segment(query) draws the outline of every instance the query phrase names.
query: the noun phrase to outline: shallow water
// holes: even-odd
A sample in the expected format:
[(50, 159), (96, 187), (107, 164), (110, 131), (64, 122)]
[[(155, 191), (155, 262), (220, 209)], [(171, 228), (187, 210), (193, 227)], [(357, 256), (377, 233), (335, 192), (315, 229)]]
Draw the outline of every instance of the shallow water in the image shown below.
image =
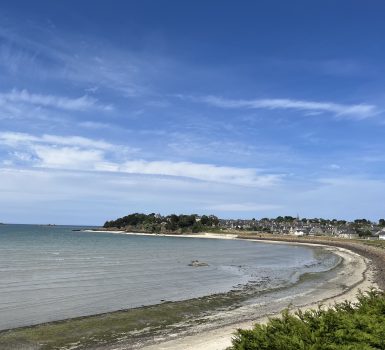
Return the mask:
[[(249, 282), (259, 282), (262, 290), (295, 283), (302, 273), (328, 270), (338, 262), (338, 257), (329, 253), (319, 254), (319, 250), (310, 247), (279, 244), (256, 243), (248, 241), (129, 235), (105, 233), (73, 232), (74, 227), (63, 226), (11, 225), (0, 225), (0, 329), (5, 329), (74, 317), (94, 314), (159, 303), (164, 300), (181, 300), (226, 291)], [(192, 267), (187, 265), (193, 260), (198, 260), (210, 264), (204, 267)]]

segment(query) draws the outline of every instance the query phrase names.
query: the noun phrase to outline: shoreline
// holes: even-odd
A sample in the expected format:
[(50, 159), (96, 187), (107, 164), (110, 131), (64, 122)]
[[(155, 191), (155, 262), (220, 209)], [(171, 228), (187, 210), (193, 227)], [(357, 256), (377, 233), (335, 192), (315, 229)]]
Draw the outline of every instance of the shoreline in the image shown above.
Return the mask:
[[(144, 350), (176, 350), (182, 348), (186, 350), (222, 350), (231, 345), (232, 334), (239, 328), (250, 328), (255, 323), (266, 322), (269, 317), (280, 315), (281, 310), (285, 308), (291, 303), (294, 309), (304, 310), (316, 307), (321, 304), (329, 307), (335, 304), (346, 300), (354, 302), (359, 291), (366, 291), (372, 288), (385, 289), (385, 279), (378, 277), (378, 271), (382, 269), (381, 262), (385, 262), (385, 257), (378, 257), (380, 250), (375, 248), (366, 246), (362, 243), (347, 241), (316, 238), (301, 238), (289, 236), (257, 235), (239, 235), (239, 233), (203, 233), (194, 234), (155, 234), (159, 236), (186, 238), (236, 239), (242, 239), (265, 243), (276, 244), (303, 245), (328, 249), (332, 248), (336, 249), (336, 253), (346, 253), (351, 254), (361, 261), (363, 269), (351, 271), (353, 277), (356, 281), (347, 289), (327, 295), (328, 290), (320, 294), (315, 294), (305, 303), (288, 302), (279, 309), (274, 311), (270, 310), (262, 311), (260, 315), (255, 310), (255, 315), (252, 320), (241, 322), (234, 320), (228, 324), (223, 324), (213, 321), (212, 325), (207, 330), (200, 327), (193, 328), (186, 334), (173, 334), (154, 340), (152, 345), (146, 345), (135, 347)], [(155, 235), (150, 233), (139, 233), (120, 231), (113, 233), (139, 235)], [(119, 350), (125, 350), (126, 346), (113, 348)], [(346, 255), (344, 259), (346, 265)]]
[[(337, 303), (345, 301), (355, 302), (358, 291), (363, 292), (378, 287), (373, 278), (375, 272), (368, 258), (362, 256), (345, 248), (339, 247), (335, 247), (335, 252), (343, 255), (343, 262), (344, 266), (340, 272), (343, 275), (350, 275), (352, 284), (346, 288), (339, 292), (334, 290), (322, 288), (307, 298), (304, 297), (304, 302), (298, 302), (298, 298), (289, 298), (279, 310), (266, 309), (258, 305), (254, 305), (248, 306), (249, 310), (245, 310), (244, 315), (253, 313), (254, 318), (239, 322), (235, 322), (225, 325), (218, 324), (211, 327), (211, 329), (203, 330), (198, 327), (187, 335), (176, 335), (176, 339), (171, 339), (161, 342), (156, 342), (152, 345), (140, 347), (143, 350), (176, 350), (182, 348), (186, 350), (223, 350), (231, 345), (231, 338), (234, 332), (239, 328), (246, 329), (251, 328), (256, 323), (263, 323), (267, 322), (269, 318), (279, 316), (281, 311), (290, 305), (290, 310), (300, 310), (304, 311), (322, 305), (330, 307)], [(279, 240), (273, 240), (264, 239), (263, 242), (272, 244), (285, 243), (299, 245), (297, 244), (312, 246), (322, 246), (326, 249), (331, 247), (319, 243), (301, 242), (283, 242)], [(336, 276), (334, 283), (338, 284), (342, 281), (341, 276)], [(113, 348), (119, 350), (127, 349), (123, 346)], [(343, 271), (350, 266), (350, 272)], [(250, 239), (254, 241), (258, 241), (258, 239)]]
[[(320, 290), (298, 290), (299, 294), (286, 296), (279, 292), (272, 292), (277, 294), (277, 302), (272, 305), (265, 305), (260, 301), (256, 304), (247, 304), (234, 309), (230, 308), (220, 311), (212, 310), (203, 317), (198, 315), (198, 319), (180, 320), (171, 326), (167, 325), (158, 331), (140, 335), (141, 331), (123, 336), (103, 344), (103, 342), (90, 344), (92, 349), (113, 349), (117, 350), (130, 349), (156, 350), (161, 349), (174, 350), (182, 348), (194, 350), (222, 350), (230, 345), (231, 336), (237, 328), (247, 328), (257, 322), (264, 322), (271, 316), (278, 314), (291, 303), (296, 308), (313, 308), (321, 303), (328, 305), (347, 299), (353, 301), (359, 289), (366, 290), (376, 285), (373, 281), (375, 272), (368, 259), (345, 247), (332, 246), (326, 242), (312, 242), (299, 239), (286, 240), (255, 236), (239, 237), (235, 234), (202, 233), (181, 235), (169, 234), (160, 234), (155, 236), (163, 236), (183, 238), (246, 239), (274, 244), (287, 244), (315, 246), (320, 246), (324, 249), (331, 250), (342, 257), (342, 266), (333, 268), (339, 271), (336, 276), (320, 281), (324, 284)], [(45, 326), (49, 327), (56, 324), (75, 323), (79, 320), (95, 321), (122, 313), (129, 312), (130, 309), (110, 313), (54, 322), (49, 324), (32, 326), (23, 328), (28, 330)], [(196, 300), (188, 300), (184, 301), (160, 304), (153, 307), (167, 308), (185, 304), (189, 309), (189, 303)], [(140, 235), (155, 235), (147, 233), (129, 233), (122, 231), (100, 231), (104, 233), (110, 233)], [(199, 298), (199, 301), (212, 300), (216, 299), (216, 295)], [(76, 342), (73, 342), (71, 349), (77, 349)], [(150, 306), (142, 310), (146, 310), (154, 308)], [(236, 303), (236, 300), (231, 299), (232, 304)], [(0, 332), (0, 340), (4, 333)], [(8, 331), (11, 332), (19, 330), (17, 329)], [(70, 349), (66, 346), (61, 349)], [(87, 232), (98, 232), (91, 230)], [(141, 311), (137, 309), (133, 311)]]
[(366, 244), (364, 240), (356, 240), (320, 237), (305, 237), (301, 238), (290, 236), (283, 236), (279, 237), (271, 235), (237, 235), (238, 239), (250, 240), (263, 242), (296, 244), (329, 246), (339, 248), (346, 249), (360, 255), (369, 260), (374, 273), (373, 274), (373, 281), (381, 290), (385, 290), (385, 246), (382, 248)]
[(237, 239), (239, 235), (231, 233), (212, 233), (208, 232), (192, 233), (159, 233), (137, 232), (132, 232), (117, 230), (82, 230), (79, 232), (98, 233), (107, 233), (116, 234), (129, 235), (142, 236), (163, 237), (186, 238), (195, 238), (200, 239), (198, 238), (217, 239)]

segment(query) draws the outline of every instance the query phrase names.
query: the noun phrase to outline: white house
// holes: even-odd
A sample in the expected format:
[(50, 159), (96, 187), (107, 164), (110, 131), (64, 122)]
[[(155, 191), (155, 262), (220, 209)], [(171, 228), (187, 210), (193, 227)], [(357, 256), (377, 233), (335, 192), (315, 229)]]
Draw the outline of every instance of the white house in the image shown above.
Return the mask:
[(289, 235), (290, 234), (297, 236), (303, 236), (307, 234), (302, 230), (301, 230), (298, 228), (293, 228), (291, 227), (289, 231)]
[(384, 240), (385, 240), (385, 229), (382, 230), (378, 232), (379, 239)]

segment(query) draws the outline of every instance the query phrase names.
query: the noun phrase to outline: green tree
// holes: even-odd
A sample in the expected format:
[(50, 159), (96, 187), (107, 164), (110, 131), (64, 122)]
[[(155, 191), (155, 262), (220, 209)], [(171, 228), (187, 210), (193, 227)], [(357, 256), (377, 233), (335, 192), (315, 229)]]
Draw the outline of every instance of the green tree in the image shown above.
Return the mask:
[(207, 226), (209, 223), (209, 217), (205, 215), (202, 215), (202, 216), (200, 221), (203, 226)]

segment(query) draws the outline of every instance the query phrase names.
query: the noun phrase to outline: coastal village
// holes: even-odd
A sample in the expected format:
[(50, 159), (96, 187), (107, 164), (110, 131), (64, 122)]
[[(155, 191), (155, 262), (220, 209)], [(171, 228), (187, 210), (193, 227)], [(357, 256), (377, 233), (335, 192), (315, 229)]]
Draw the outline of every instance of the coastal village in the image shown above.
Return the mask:
[(362, 238), (369, 239), (380, 239), (385, 240), (385, 219), (380, 219), (377, 223), (364, 219), (358, 219), (353, 221), (337, 220), (329, 220), (318, 218), (310, 219), (287, 216), (280, 216), (274, 219), (263, 218), (259, 220), (253, 219), (249, 220), (237, 219), (219, 220), (219, 227), (224, 229), (237, 231), (241, 230), (246, 231), (253, 231), (273, 234), (303, 236), (329, 236), (341, 238), (354, 239)]
[(313, 218), (312, 219), (288, 216), (279, 216), (275, 218), (249, 219), (221, 219), (214, 215), (201, 215), (193, 214), (187, 215), (183, 214), (177, 215), (173, 214), (166, 216), (153, 213), (149, 214), (139, 213), (133, 213), (115, 220), (107, 221), (104, 225), (104, 229), (108, 230), (121, 229), (134, 232), (163, 233), (181, 234), (185, 233), (216, 232), (265, 234), (301, 236), (324, 236), (351, 239), (385, 240), (385, 219), (380, 219), (377, 223), (366, 219), (358, 219), (351, 221), (333, 219)]

